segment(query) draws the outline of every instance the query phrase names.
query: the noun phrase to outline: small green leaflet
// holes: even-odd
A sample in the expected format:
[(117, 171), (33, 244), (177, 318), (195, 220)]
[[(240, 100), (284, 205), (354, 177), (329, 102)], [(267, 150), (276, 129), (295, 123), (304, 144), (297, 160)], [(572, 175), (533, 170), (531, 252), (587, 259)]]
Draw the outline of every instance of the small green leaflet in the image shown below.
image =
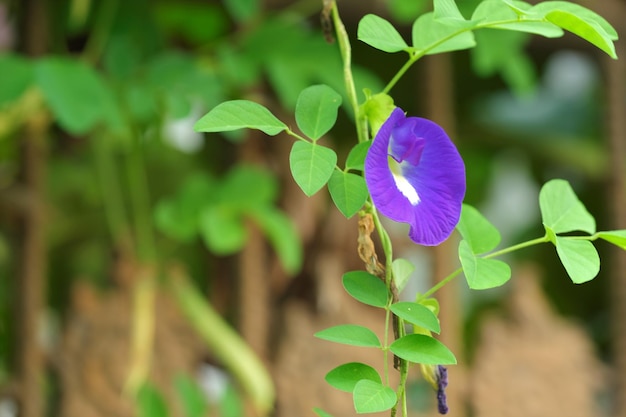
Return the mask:
[(346, 218), (350, 218), (360, 210), (365, 203), (369, 194), (364, 178), (359, 175), (348, 173), (335, 169), (332, 174), (328, 184), (328, 188), (332, 199), (338, 209)]
[(332, 327), (317, 332), (314, 336), (324, 340), (355, 346), (366, 347), (381, 347), (380, 341), (374, 332), (363, 326), (346, 324)]
[(392, 265), (393, 276), (398, 292), (401, 292), (405, 287), (408, 282), (411, 275), (415, 271), (415, 266), (409, 261), (403, 258), (398, 258), (393, 260)]
[(437, 340), (429, 336), (421, 334), (411, 334), (398, 339), (390, 346), (390, 350), (397, 356), (410, 362), (423, 364), (438, 365), (448, 365), (457, 363), (455, 356), (447, 347)]
[(596, 277), (600, 269), (600, 261), (599, 256), (595, 248), (591, 242), (586, 240), (578, 240), (567, 237), (563, 237), (557, 236), (555, 244), (558, 256), (572, 281), (577, 284), (588, 282)]
[(416, 325), (433, 332), (438, 333), (440, 332), (440, 326), (438, 318), (435, 315), (430, 309), (418, 303), (412, 302), (399, 302), (391, 305), (391, 311), (397, 316), (412, 324)]
[(311, 196), (321, 189), (329, 180), (334, 170), (337, 160), (337, 155), (333, 150), (316, 144), (302, 141), (295, 142), (291, 150), (289, 159), (291, 172), (294, 179), (298, 185), (307, 196)]
[(539, 197), (539, 203), (544, 226), (555, 234), (576, 231), (583, 231), (591, 234), (595, 233), (596, 227), (595, 219), (588, 211), (576, 195), (568, 182), (560, 179), (556, 179), (548, 182), (542, 187)]
[(230, 131), (244, 128), (257, 129), (262, 131), (268, 135), (273, 136), (283, 131), (287, 130), (287, 125), (282, 122), (278, 119), (265, 107), (260, 104), (246, 100), (234, 100), (221, 103), (215, 107), (194, 124), (194, 130), (200, 132), (217, 132)]
[(397, 396), (395, 391), (389, 387), (377, 382), (367, 379), (363, 379), (356, 384), (353, 393), (353, 401), (356, 412), (360, 414), (365, 413), (373, 413), (385, 411), (390, 409), (397, 403)]
[(612, 231), (605, 231), (597, 233), (598, 237), (619, 247), (622, 249), (626, 250), (626, 230), (616, 230)]
[(424, 51), (425, 54), (433, 54), (473, 48), (476, 44), (474, 36), (472, 32), (464, 29), (464, 27), (459, 27), (441, 22), (435, 18), (433, 12), (423, 14), (414, 23), (412, 27), (412, 37), (413, 47), (418, 51)]
[(356, 385), (360, 380), (367, 379), (378, 383), (382, 382), (381, 377), (375, 369), (368, 365), (357, 362), (351, 362), (339, 366), (328, 372), (325, 378), (328, 384), (339, 390), (352, 393)]
[(492, 224), (475, 208), (467, 204), (463, 204), (459, 222), (456, 227), (457, 230), (468, 244), (473, 254), (480, 254), (488, 252), (496, 248), (501, 239), (500, 234), (496, 227)]
[(342, 278), (342, 282), (345, 289), (353, 298), (362, 303), (372, 306), (382, 308), (386, 306), (389, 298), (389, 292), (385, 284), (377, 277), (365, 271), (352, 271), (344, 274)]
[(364, 171), (364, 162), (368, 151), (371, 145), (372, 141), (367, 141), (359, 143), (352, 148), (347, 157), (345, 165), (345, 169), (348, 170)]
[(317, 407), (315, 407), (314, 409), (313, 407), (313, 412), (319, 417), (333, 417), (332, 415), (321, 409)]
[(502, 261), (494, 259), (487, 259), (476, 256), (472, 251), (468, 242), (464, 240), (459, 243), (459, 258), (468, 284), (471, 289), (479, 290), (488, 289), (500, 286), (507, 282), (511, 276), (511, 270), (508, 264)]
[(358, 39), (375, 48), (389, 53), (398, 52), (409, 48), (407, 44), (399, 33), (390, 22), (378, 16), (371, 14), (367, 14), (359, 21), (357, 34)]
[(297, 124), (301, 131), (310, 138), (314, 140), (318, 139), (330, 130), (336, 122), (338, 109), (341, 104), (342, 100), (341, 96), (331, 88), (325, 85), (314, 85), (303, 90), (300, 94), (296, 103), (295, 114)]

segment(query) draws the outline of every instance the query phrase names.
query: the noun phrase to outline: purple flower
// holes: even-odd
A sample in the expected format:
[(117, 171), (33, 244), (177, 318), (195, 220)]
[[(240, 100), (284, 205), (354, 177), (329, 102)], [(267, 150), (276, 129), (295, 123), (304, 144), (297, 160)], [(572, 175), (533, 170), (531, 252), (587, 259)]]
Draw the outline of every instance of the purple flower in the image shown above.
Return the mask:
[(365, 159), (365, 179), (374, 204), (381, 213), (392, 220), (410, 224), (409, 237), (416, 243), (430, 246), (437, 245), (447, 239), (454, 229), (459, 220), (462, 202), (465, 194), (465, 169), (463, 161), (456, 148), (442, 128), (433, 122), (426, 119), (414, 117), (406, 117), (402, 109), (396, 107), (376, 135)]

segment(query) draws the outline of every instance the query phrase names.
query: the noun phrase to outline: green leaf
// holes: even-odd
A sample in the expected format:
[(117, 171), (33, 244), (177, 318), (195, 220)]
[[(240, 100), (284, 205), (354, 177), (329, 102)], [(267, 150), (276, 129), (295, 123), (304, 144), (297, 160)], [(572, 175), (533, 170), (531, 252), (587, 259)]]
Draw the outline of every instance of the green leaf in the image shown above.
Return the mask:
[(616, 230), (612, 231), (604, 231), (598, 233), (598, 237), (615, 245), (622, 249), (626, 250), (626, 230)]
[(360, 210), (365, 203), (369, 194), (364, 178), (360, 175), (345, 172), (335, 169), (332, 174), (328, 184), (329, 191), (333, 201), (338, 209), (346, 218), (350, 218)]
[(353, 392), (353, 400), (355, 409), (357, 413), (374, 413), (389, 410), (397, 403), (397, 396), (395, 391), (389, 387), (382, 385), (382, 383), (376, 382), (366, 379), (357, 382)]
[(600, 269), (600, 261), (598, 253), (592, 243), (586, 240), (579, 240), (566, 237), (561, 237), (557, 236), (555, 243), (558, 255), (570, 278), (574, 283), (579, 284), (589, 281), (596, 277)]
[(264, 208), (259, 207), (246, 212), (248, 216), (252, 217), (262, 230), (276, 252), (280, 260), (283, 267), (288, 274), (292, 275), (296, 273), (300, 270), (302, 263), (302, 246), (296, 230), (290, 218), (274, 207), (269, 206)]
[(121, 118), (114, 98), (110, 90), (97, 72), (82, 61), (66, 58), (52, 57), (40, 60), (35, 71), (36, 79), (46, 101), (59, 124), (70, 133), (80, 135), (85, 134), (100, 125), (106, 125), (107, 127), (118, 128), (122, 125)]
[(376, 307), (386, 307), (389, 296), (388, 290), (384, 282), (376, 276), (364, 271), (352, 271), (344, 274), (342, 278), (342, 282), (345, 289), (350, 295), (358, 301), (365, 304)]
[(434, 15), (435, 19), (445, 19), (464, 20), (464, 18), (457, 6), (455, 0), (434, 0)]
[(230, 255), (242, 249), (247, 239), (248, 234), (245, 226), (239, 214), (230, 207), (223, 205), (213, 205), (204, 209), (200, 215), (199, 224), (200, 234), (209, 250), (218, 255)]
[(198, 383), (187, 375), (177, 375), (174, 381), (175, 388), (185, 413), (185, 417), (196, 417), (206, 415), (208, 407), (206, 396), (199, 386)]
[(296, 105), (295, 114), (297, 125), (303, 133), (312, 139), (317, 140), (331, 129), (334, 125), (337, 119), (337, 111), (341, 104), (342, 100), (341, 96), (331, 88), (325, 85), (314, 85), (303, 90), (299, 96)]
[(499, 260), (491, 259), (486, 259), (475, 256), (472, 251), (469, 244), (466, 240), (462, 240), (459, 245), (459, 256), (465, 277), (470, 288), (477, 290), (488, 289), (500, 286), (507, 282), (511, 276), (511, 270), (508, 264)]
[(17, 100), (27, 89), (33, 83), (34, 75), (33, 66), (32, 62), (19, 55), (5, 53), (0, 55), (0, 73), (7, 75), (0, 78), (0, 107), (5, 104)]
[(366, 347), (381, 347), (380, 341), (377, 335), (368, 328), (358, 325), (340, 325), (328, 328), (318, 332), (314, 336), (324, 340), (355, 346)]
[(617, 58), (613, 41), (617, 39), (617, 33), (613, 27), (601, 16), (582, 6), (564, 1), (548, 1), (539, 4), (531, 9), (531, 12), (543, 15), (546, 20), (562, 28), (571, 32), (593, 44), (613, 58)]
[(298, 185), (307, 196), (311, 196), (321, 189), (329, 180), (334, 170), (337, 160), (336, 153), (331, 149), (312, 143), (301, 141), (295, 142), (291, 150), (289, 159), (291, 172), (294, 179)]
[(376, 370), (370, 366), (359, 362), (351, 362), (339, 366), (328, 372), (325, 378), (328, 384), (339, 390), (352, 393), (356, 385), (361, 380), (370, 380), (374, 382), (381, 383), (382, 381), (380, 376)]
[(392, 266), (393, 276), (398, 292), (402, 291), (408, 282), (411, 275), (415, 270), (415, 266), (409, 261), (405, 259), (401, 258), (393, 259)]
[(542, 187), (539, 197), (539, 201), (543, 224), (546, 228), (551, 230), (555, 233), (565, 233), (578, 230), (591, 234), (595, 233), (596, 227), (595, 219), (587, 210), (583, 204), (576, 195), (568, 182), (564, 180), (556, 179), (548, 182)]
[(380, 17), (373, 14), (367, 14), (359, 21), (357, 33), (358, 39), (375, 48), (390, 53), (397, 52), (408, 49), (408, 45), (399, 33), (390, 22)]
[(414, 23), (412, 29), (412, 35), (413, 47), (419, 51), (425, 51), (426, 54), (433, 54), (466, 49), (474, 47), (476, 43), (472, 32), (464, 29), (465, 23), (460, 27), (444, 23), (435, 19), (432, 12), (421, 15)]
[(421, 334), (411, 334), (398, 339), (390, 346), (390, 350), (397, 356), (410, 362), (416, 363), (436, 365), (448, 365), (457, 363), (455, 356), (447, 347), (437, 340), (429, 336)]
[(501, 237), (499, 232), (494, 225), (487, 220), (477, 209), (467, 204), (463, 204), (459, 222), (456, 227), (459, 232), (470, 248), (473, 254), (480, 254), (488, 252), (494, 249), (500, 243)]
[[(480, 3), (475, 10), (471, 19), (475, 24), (484, 27), (517, 31), (531, 33), (544, 36), (550, 38), (560, 37), (564, 33), (562, 29), (552, 23), (546, 22), (541, 19), (532, 20), (532, 17), (527, 17), (521, 18), (516, 11), (507, 4), (500, 0), (487, 0)], [(501, 23), (507, 21), (514, 21), (510, 23)]]
[(371, 145), (372, 141), (367, 141), (356, 144), (350, 151), (347, 157), (345, 165), (345, 169), (348, 170), (364, 171), (364, 162), (369, 149)]
[(139, 417), (168, 417), (169, 415), (167, 405), (163, 396), (151, 383), (146, 383), (141, 386), (137, 395), (137, 399), (138, 413)]
[(260, 104), (246, 100), (232, 100), (220, 104), (215, 107), (194, 124), (194, 130), (200, 132), (219, 132), (230, 131), (244, 128), (257, 129), (262, 131), (268, 135), (273, 136), (287, 129), (287, 125), (282, 122), (278, 119), (265, 107)]
[(438, 333), (440, 332), (440, 326), (438, 318), (435, 315), (432, 310), (418, 303), (412, 302), (399, 302), (391, 305), (391, 311), (397, 316), (412, 324), (416, 325), (433, 332)]

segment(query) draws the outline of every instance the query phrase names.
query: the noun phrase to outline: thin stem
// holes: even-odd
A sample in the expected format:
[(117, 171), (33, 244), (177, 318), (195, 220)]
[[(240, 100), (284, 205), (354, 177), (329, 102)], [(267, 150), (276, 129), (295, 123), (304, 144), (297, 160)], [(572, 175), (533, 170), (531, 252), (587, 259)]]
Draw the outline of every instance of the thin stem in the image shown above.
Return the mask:
[[(499, 26), (514, 23), (518, 23), (519, 19), (509, 19), (505, 20), (497, 21), (482, 24), (478, 24), (472, 27), (465, 27), (458, 30), (445, 37), (438, 40), (423, 49), (410, 52), (409, 60), (405, 63), (384, 88), (382, 93), (387, 94), (391, 90), (414, 63), (436, 47), (457, 36), (465, 32), (479, 29)], [(524, 22), (532, 22), (534, 21), (529, 19)], [(541, 22), (543, 20), (534, 20), (537, 22)]]
[(343, 63), (344, 81), (347, 95), (354, 113), (357, 135), (359, 143), (364, 142), (368, 139), (367, 134), (367, 124), (361, 113), (351, 68), (351, 48), (349, 38), (347, 32), (339, 15), (336, 1), (332, 1), (332, 17)]
[(499, 256), (521, 249), (543, 243), (549, 242), (549, 239), (547, 235), (543, 236), (544, 237), (534, 239), (514, 245), (491, 253), (482, 257), (485, 259), (487, 259)]
[(155, 243), (153, 234), (151, 221), (150, 200), (148, 190), (148, 183), (145, 171), (140, 139), (135, 135), (132, 148), (126, 159), (127, 165), (127, 172), (130, 189), (131, 205), (133, 213), (133, 218), (135, 226), (135, 235), (138, 254), (140, 259), (154, 261), (156, 257)]
[(463, 268), (458, 268), (450, 274), (436, 284), (427, 291), (419, 296), (416, 301), (419, 302), (429, 297), (444, 286), (462, 272), (463, 272)]
[(102, 192), (104, 211), (110, 233), (114, 242), (123, 245), (130, 244), (126, 241), (129, 237), (129, 222), (124, 208), (122, 192), (119, 186), (119, 182), (115, 165), (115, 161), (106, 137), (100, 136), (92, 140), (95, 164)]

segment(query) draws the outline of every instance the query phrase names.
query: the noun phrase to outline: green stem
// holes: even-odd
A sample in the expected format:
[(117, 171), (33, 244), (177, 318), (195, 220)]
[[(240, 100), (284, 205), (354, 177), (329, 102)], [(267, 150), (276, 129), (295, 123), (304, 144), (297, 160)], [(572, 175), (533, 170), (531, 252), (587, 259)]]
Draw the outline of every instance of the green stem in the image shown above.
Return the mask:
[(134, 223), (135, 227), (135, 235), (138, 255), (140, 259), (145, 260), (154, 261), (157, 257), (151, 221), (152, 217), (148, 187), (148, 183), (145, 170), (141, 145), (136, 134), (132, 139), (133, 145), (131, 150), (126, 159), (127, 165), (127, 172), (130, 190), (130, 197)]
[(484, 256), (483, 259), (487, 259), (499, 256), (521, 249), (543, 243), (549, 242), (549, 239), (547, 235), (543, 236), (544, 237), (534, 239), (524, 242), (496, 251)]
[(416, 300), (418, 303), (425, 299), (429, 297), (444, 286), (462, 272), (463, 272), (463, 268), (458, 268), (450, 274), (436, 284), (427, 291), (419, 296)]
[(124, 246), (131, 243), (126, 241), (130, 237), (129, 232), (130, 230), (128, 218), (124, 208), (122, 192), (119, 186), (120, 182), (117, 176), (114, 157), (109, 145), (109, 138), (103, 135), (93, 138), (92, 142), (96, 169), (98, 175), (102, 194), (103, 205), (106, 219), (110, 233), (114, 242)]
[(336, 1), (332, 1), (332, 16), (343, 64), (344, 81), (347, 95), (354, 113), (355, 123), (357, 130), (357, 135), (359, 143), (364, 142), (368, 140), (367, 133), (367, 122), (361, 113), (352, 72), (351, 67), (351, 48), (349, 38), (347, 32), (339, 15)]
[[(430, 45), (417, 51), (410, 52), (409, 60), (405, 63), (384, 88), (382, 93), (387, 94), (397, 83), (400, 79), (416, 61), (426, 55), (430, 51), (449, 40), (467, 31), (471, 31), (484, 28), (495, 27), (513, 23), (517, 23), (521, 20), (515, 19), (508, 19), (506, 20), (497, 21), (481, 24), (476, 24), (475, 26), (462, 28), (454, 32), (449, 35), (434, 42)], [(534, 20), (528, 19), (524, 22), (542, 22), (545, 20), (538, 19)]]

